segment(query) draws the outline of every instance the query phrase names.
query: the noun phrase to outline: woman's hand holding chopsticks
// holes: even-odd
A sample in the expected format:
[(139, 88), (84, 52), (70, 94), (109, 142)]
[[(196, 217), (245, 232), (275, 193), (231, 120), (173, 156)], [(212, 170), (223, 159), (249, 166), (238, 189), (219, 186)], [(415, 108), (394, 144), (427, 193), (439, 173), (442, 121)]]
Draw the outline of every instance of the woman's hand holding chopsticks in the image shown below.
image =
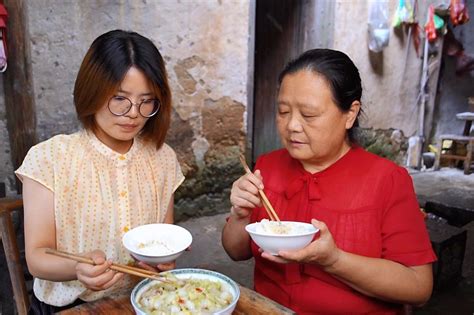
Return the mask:
[(123, 278), (124, 274), (111, 269), (112, 261), (106, 259), (106, 254), (99, 250), (95, 250), (82, 256), (89, 257), (94, 262), (94, 266), (88, 263), (80, 262), (76, 263), (76, 269), (77, 279), (88, 289), (96, 291), (104, 290), (109, 288)]
[(255, 173), (247, 173), (234, 182), (231, 190), (231, 194), (230, 198), (233, 208), (231, 212), (232, 214), (241, 219), (248, 217), (251, 213), (251, 209), (262, 206), (261, 200), (259, 196), (259, 189), (263, 189), (263, 179), (261, 175), (259, 170), (256, 170)]
[[(240, 207), (232, 201), (234, 196), (234, 200), (243, 202), (244, 207), (248, 207), (255, 208), (255, 205), (258, 206), (262, 205), (268, 215), (270, 220), (280, 222), (279, 218), (273, 207), (267, 197), (264, 191), (263, 180), (259, 170), (256, 170), (253, 174), (248, 166), (243, 155), (240, 155), (239, 159), (246, 173), (246, 174), (234, 183), (233, 188), (231, 194), (231, 201), (233, 205), (233, 210)], [(234, 187), (241, 188), (244, 194), (238, 196), (238, 190), (236, 195), (232, 196), (232, 192), (234, 191)]]
[[(105, 255), (102, 251), (96, 250), (83, 256), (70, 253), (53, 249), (47, 248), (44, 253), (76, 261), (78, 262), (77, 267), (78, 280), (82, 282), (86, 287), (92, 290), (103, 290), (108, 288), (114, 284), (122, 278), (124, 273), (144, 278), (148, 278), (164, 282), (171, 282), (157, 272), (146, 269), (115, 263), (109, 260), (105, 260)], [(175, 263), (171, 263), (171, 267)], [(148, 268), (153, 269), (149, 265)]]
[(245, 226), (250, 223), (250, 216), (253, 209), (262, 206), (262, 202), (259, 194), (259, 190), (263, 189), (263, 179), (258, 169), (253, 174), (246, 164), (242, 163), (247, 173), (233, 183), (230, 196), (232, 206), (229, 219), (224, 227), (222, 237), (222, 241), (225, 246), (227, 252), (232, 259), (239, 260), (249, 259), (252, 255), (250, 244), (250, 236), (245, 230)]

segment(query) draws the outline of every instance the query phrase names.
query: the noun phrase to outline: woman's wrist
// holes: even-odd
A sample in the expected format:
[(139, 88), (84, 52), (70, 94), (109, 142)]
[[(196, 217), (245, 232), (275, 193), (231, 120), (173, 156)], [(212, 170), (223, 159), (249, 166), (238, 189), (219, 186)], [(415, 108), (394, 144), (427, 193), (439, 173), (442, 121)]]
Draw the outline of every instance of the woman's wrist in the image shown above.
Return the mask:
[(238, 207), (234, 206), (232, 206), (230, 210), (230, 218), (233, 218), (233, 220), (242, 221), (249, 221), (249, 219), (250, 215), (242, 215), (242, 214), (238, 212), (243, 210), (242, 209)]
[(343, 262), (345, 252), (338, 248), (337, 248), (331, 259), (331, 261), (323, 267), (324, 271), (330, 274), (337, 274), (341, 263)]

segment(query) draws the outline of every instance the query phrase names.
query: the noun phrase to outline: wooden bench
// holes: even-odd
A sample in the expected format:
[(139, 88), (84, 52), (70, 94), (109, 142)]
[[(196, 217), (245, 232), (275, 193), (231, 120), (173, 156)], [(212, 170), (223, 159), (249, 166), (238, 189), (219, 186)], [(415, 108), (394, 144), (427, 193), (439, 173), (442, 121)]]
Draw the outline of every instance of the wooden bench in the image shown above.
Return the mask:
[[(462, 135), (440, 135), (439, 139), (434, 166), (434, 170), (439, 170), (441, 161), (445, 159), (451, 161), (451, 165), (458, 161), (463, 161), (464, 167), (464, 174), (470, 174), (471, 170), (471, 166), (474, 147), (474, 136)], [(453, 142), (450, 148), (444, 148), (443, 146), (444, 142), (449, 140)], [(461, 154), (458, 152), (461, 150), (466, 153)]]

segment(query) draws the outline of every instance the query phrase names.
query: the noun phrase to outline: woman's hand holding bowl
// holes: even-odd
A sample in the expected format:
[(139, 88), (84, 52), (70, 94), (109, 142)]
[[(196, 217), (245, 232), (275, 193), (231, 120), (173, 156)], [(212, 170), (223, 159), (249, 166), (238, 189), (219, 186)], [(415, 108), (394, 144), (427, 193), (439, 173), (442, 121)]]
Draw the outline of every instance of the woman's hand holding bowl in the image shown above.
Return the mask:
[(308, 245), (300, 250), (290, 251), (280, 251), (278, 256), (271, 255), (270, 253), (265, 252), (261, 253), (263, 258), (279, 263), (290, 263), (294, 262), (298, 263), (315, 264), (325, 268), (331, 267), (338, 261), (341, 251), (335, 243), (331, 233), (324, 222), (313, 219), (311, 222), (315, 228), (319, 229), (319, 237)]

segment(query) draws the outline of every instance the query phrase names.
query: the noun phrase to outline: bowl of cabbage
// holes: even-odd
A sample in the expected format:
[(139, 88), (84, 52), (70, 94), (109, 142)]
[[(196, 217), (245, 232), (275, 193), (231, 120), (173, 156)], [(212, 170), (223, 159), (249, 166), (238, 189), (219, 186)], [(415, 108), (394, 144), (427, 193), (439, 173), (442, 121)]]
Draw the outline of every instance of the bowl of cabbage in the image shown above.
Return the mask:
[(150, 224), (139, 226), (125, 233), (122, 239), (123, 245), (134, 258), (152, 265), (163, 263), (171, 262), (177, 259), (192, 243), (192, 236), (190, 232), (184, 228), (177, 225), (161, 223), (159, 224)]
[(177, 269), (160, 273), (166, 278), (167, 282), (162, 282), (154, 280), (148, 279), (142, 281), (136, 285), (131, 294), (131, 303), (136, 313), (140, 315), (151, 314), (204, 314), (223, 315), (232, 314), (235, 307), (240, 296), (239, 286), (230, 278), (218, 272), (203, 269), (189, 268)]
[(278, 255), (278, 252), (282, 250), (297, 250), (305, 247), (313, 240), (314, 236), (319, 230), (309, 223), (290, 221), (270, 221), (264, 218), (262, 221), (253, 223), (246, 226), (245, 228), (254, 242), (263, 250), (273, 255)]

